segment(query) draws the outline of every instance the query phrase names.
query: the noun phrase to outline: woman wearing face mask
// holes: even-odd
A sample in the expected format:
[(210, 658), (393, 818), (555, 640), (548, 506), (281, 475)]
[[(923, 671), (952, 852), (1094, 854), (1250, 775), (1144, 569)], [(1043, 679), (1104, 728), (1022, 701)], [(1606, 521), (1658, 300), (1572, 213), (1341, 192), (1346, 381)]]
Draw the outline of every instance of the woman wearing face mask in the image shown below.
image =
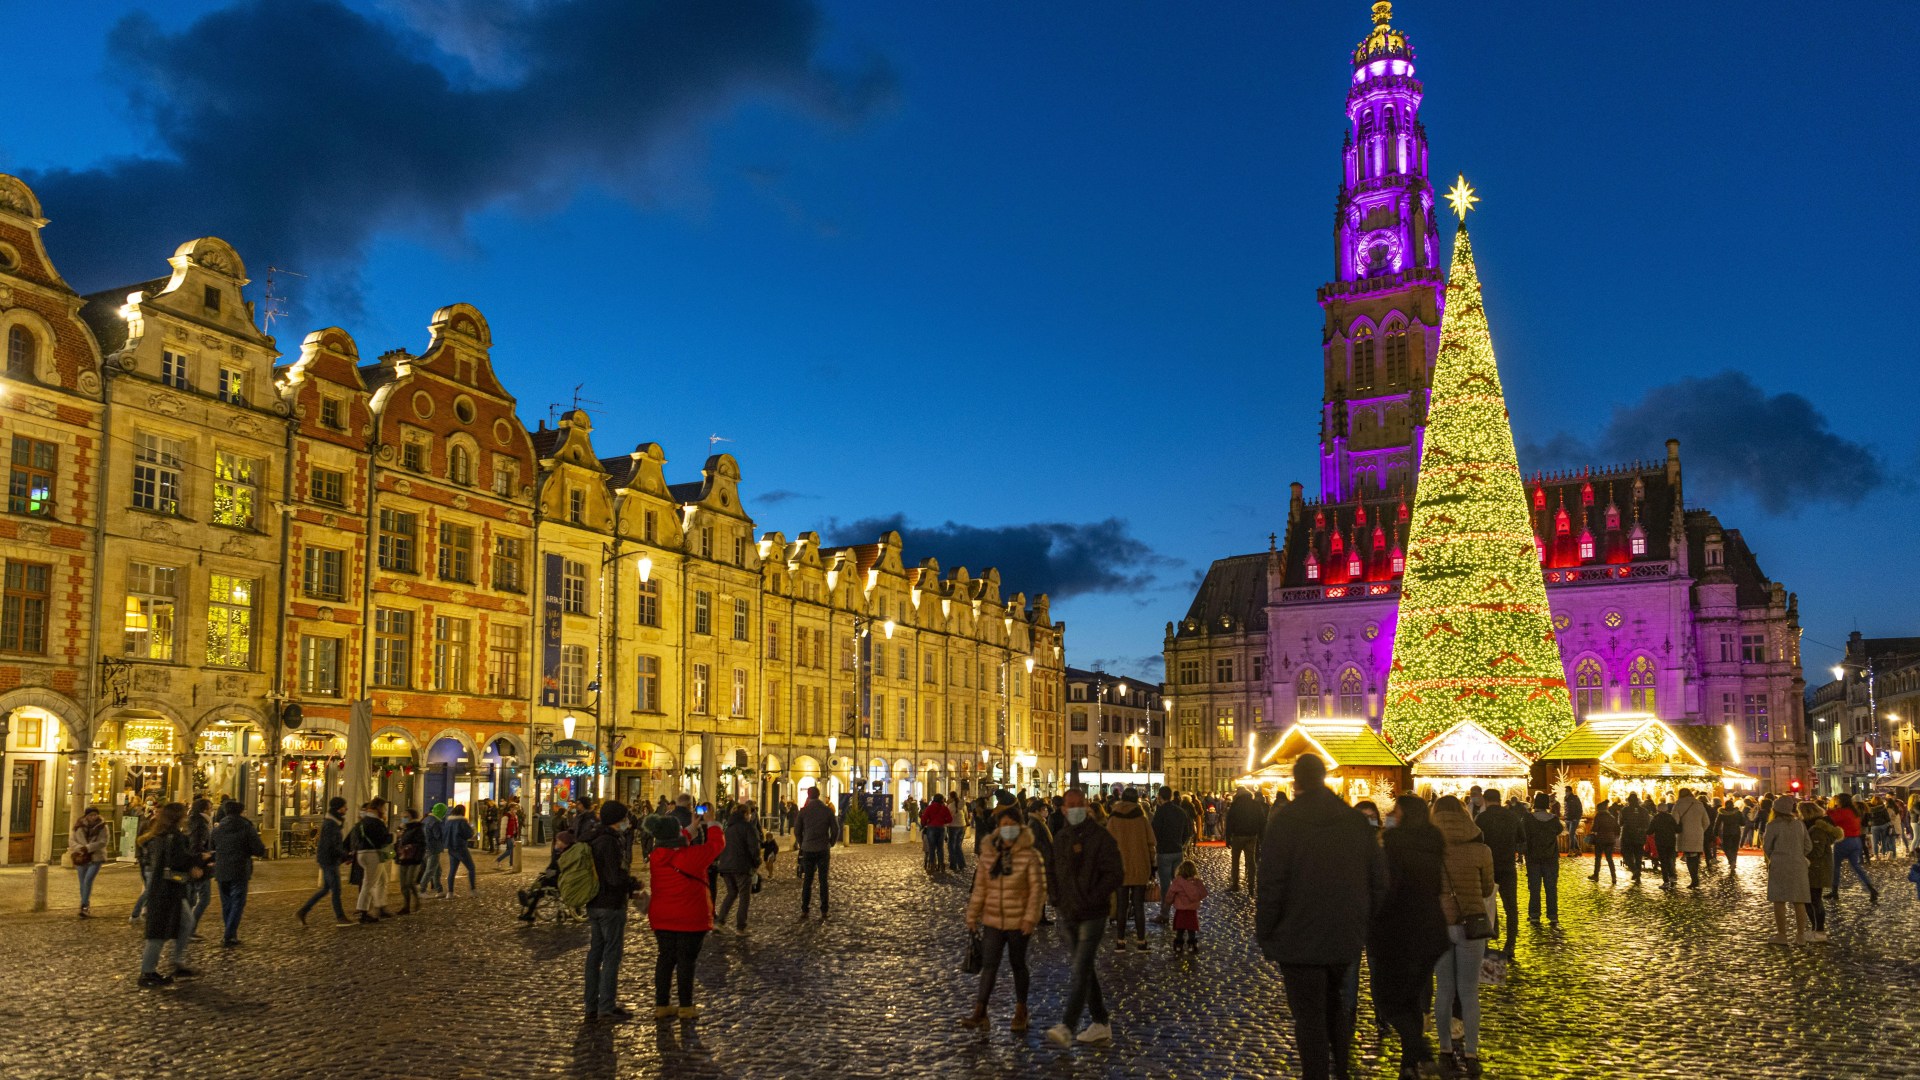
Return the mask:
[(1003, 947), (1010, 955), (1016, 1000), (1011, 1029), (1020, 1033), (1028, 1028), (1027, 996), (1029, 987), (1028, 944), (1041, 916), (1047, 893), (1045, 871), (1032, 831), (1024, 827), (1019, 810), (1009, 806), (996, 813), (992, 838), (980, 852), (966, 914), (969, 931), (982, 931), (982, 966), (974, 1011), (962, 1024), (971, 1029), (986, 1025), (987, 1007), (995, 986)]

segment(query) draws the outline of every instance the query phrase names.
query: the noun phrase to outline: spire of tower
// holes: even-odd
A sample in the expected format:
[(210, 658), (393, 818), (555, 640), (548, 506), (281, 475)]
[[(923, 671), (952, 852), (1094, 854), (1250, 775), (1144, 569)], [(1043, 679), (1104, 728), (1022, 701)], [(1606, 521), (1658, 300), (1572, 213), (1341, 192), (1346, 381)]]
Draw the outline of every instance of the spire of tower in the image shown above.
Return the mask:
[(1462, 720), (1470, 720), (1526, 755), (1538, 755), (1573, 729), (1574, 717), (1547, 598), (1468, 232), (1463, 221), (1457, 232), (1447, 289), (1423, 460), (1417, 481), (1383, 728), (1403, 756)]

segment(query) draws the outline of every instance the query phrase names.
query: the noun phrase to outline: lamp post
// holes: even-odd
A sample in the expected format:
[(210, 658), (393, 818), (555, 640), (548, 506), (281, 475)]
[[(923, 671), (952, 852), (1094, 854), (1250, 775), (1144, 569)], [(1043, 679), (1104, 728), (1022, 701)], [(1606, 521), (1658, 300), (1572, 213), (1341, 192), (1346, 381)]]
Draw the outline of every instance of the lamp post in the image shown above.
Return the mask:
[[(1873, 747), (1881, 743), (1877, 700), (1874, 657), (1867, 655), (1860, 661), (1844, 659), (1831, 668), (1834, 679), (1844, 682), (1848, 670), (1859, 670), (1864, 676), (1867, 699), (1868, 731), (1863, 733), (1867, 737), (1864, 743), (1868, 751), (1867, 769), (1870, 776), (1876, 770), (1876, 764), (1873, 759)], [(1851, 697), (1850, 692), (1847, 696), (1849, 709), (1851, 711)], [(1849, 737), (1847, 741), (1852, 742), (1855, 738)]]
[(853, 616), (853, 626), (856, 637), (856, 678), (854, 714), (851, 718), (854, 762), (849, 771), (855, 799), (863, 796), (867, 782), (865, 776), (853, 783), (853, 769), (867, 769), (860, 742), (864, 736), (870, 748), (872, 736), (871, 694), (871, 635), (873, 627), (878, 623), (886, 639), (891, 640), (897, 625), (893, 619), (857, 614)]
[(838, 737), (830, 734), (827, 739), (827, 743), (829, 754), (826, 770), (826, 778), (830, 784), (833, 779), (832, 772), (836, 765), (836, 760)]

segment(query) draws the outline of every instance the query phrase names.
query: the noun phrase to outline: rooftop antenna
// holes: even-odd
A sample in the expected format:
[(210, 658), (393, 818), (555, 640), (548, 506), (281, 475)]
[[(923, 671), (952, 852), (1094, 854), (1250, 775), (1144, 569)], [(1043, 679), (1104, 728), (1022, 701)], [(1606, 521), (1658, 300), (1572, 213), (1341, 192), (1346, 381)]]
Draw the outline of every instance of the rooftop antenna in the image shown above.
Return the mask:
[(716, 433), (709, 436), (709, 452), (710, 456), (714, 453), (718, 443), (736, 441), (730, 438), (720, 436)]
[(584, 398), (581, 393), (585, 383), (576, 385), (572, 397), (572, 409), (579, 410), (583, 404), (599, 406), (605, 403), (590, 399)]
[(270, 264), (265, 282), (263, 322), (263, 329), (271, 336), (275, 319), (288, 317), (288, 313), (282, 304), (286, 297), (277, 290), (277, 279), (280, 274), (305, 279), (306, 275)]

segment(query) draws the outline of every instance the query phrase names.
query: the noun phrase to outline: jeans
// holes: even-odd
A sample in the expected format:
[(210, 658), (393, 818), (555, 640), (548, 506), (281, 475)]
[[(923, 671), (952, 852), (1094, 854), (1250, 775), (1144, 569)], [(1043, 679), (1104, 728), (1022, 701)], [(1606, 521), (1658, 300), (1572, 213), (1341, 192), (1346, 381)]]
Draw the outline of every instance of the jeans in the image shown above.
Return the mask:
[(130, 916), (130, 921), (137, 921), (143, 912), (151, 889), (152, 876), (145, 867), (141, 867), (140, 871), (143, 883), (143, 888), (135, 903)]
[(654, 982), (656, 1007), (668, 1007), (674, 979), (678, 978), (678, 1005), (684, 1009), (694, 1004), (694, 977), (697, 959), (706, 935), (705, 931), (692, 932), (656, 930), (655, 935), (658, 948)]
[(518, 837), (507, 837), (502, 840), (499, 853), (496, 857), (496, 865), (511, 862)]
[(188, 893), (187, 900), (192, 909), (196, 924), (204, 918), (204, 914), (212, 899), (214, 882), (211, 877), (203, 877), (189, 882), (187, 886)]
[(1839, 888), (1843, 863), (1850, 867), (1863, 886), (1872, 894), (1877, 891), (1865, 875), (1862, 864), (1862, 842), (1859, 836), (1843, 838), (1833, 846), (1833, 866), (1830, 892), (1837, 895)]
[(85, 911), (90, 905), (90, 896), (95, 879), (100, 871), (102, 863), (96, 859), (77, 867), (78, 883), (81, 909)]
[(753, 871), (721, 873), (721, 878), (727, 886), (727, 892), (714, 920), (716, 925), (724, 924), (737, 898), (739, 904), (736, 919), (736, 929), (743, 930), (747, 927), (752, 893)]
[(1065, 1006), (1064, 1023), (1070, 1028), (1077, 1028), (1083, 1010), (1089, 1010), (1094, 1023), (1107, 1024), (1110, 1018), (1103, 999), (1095, 968), (1095, 962), (1105, 923), (1104, 917), (1068, 922), (1068, 936), (1072, 944), (1070, 987)]
[(1013, 974), (1016, 1004), (1026, 1005), (1030, 981), (1027, 953), (1030, 937), (1017, 930), (1003, 930), (990, 926), (982, 926), (982, 964), (976, 1005), (983, 1011), (991, 999), (996, 984), (1003, 944), (1009, 956)]
[(1594, 840), (1592, 844), (1594, 864), (1593, 877), (1597, 879), (1601, 867), (1603, 856), (1611, 880), (1617, 880), (1617, 871), (1613, 856), (1613, 843), (1609, 841)]
[(1159, 854), (1156, 860), (1157, 876), (1162, 898), (1159, 915), (1163, 918), (1170, 917), (1170, 906), (1167, 896), (1174, 876), (1184, 858), (1183, 853)]
[(1303, 1080), (1330, 1080), (1332, 1076), (1348, 1077), (1357, 1006), (1357, 962), (1332, 965), (1280, 965), (1289, 1008), (1293, 1016), (1296, 1044), (1300, 1055)]
[(813, 883), (817, 873), (819, 888), (820, 907), (822, 915), (827, 914), (829, 903), (829, 891), (828, 880), (830, 860), (830, 852), (801, 852), (798, 857), (802, 881), (801, 903), (803, 916), (808, 912), (811, 901)]
[(363, 915), (386, 907), (387, 877), (380, 851), (360, 851), (354, 855), (362, 871), (362, 882), (358, 891), (356, 909)]
[(430, 849), (426, 851), (420, 879), (420, 884), (422, 891), (444, 892), (440, 849)]
[(586, 957), (584, 979), (584, 1008), (593, 1014), (615, 1008), (619, 970), (624, 954), (624, 939), (628, 910), (624, 903), (614, 907), (586, 907), (590, 930), (590, 942)]
[(1889, 825), (1877, 825), (1872, 828), (1876, 854), (1895, 854), (1895, 845), (1893, 839), (1893, 827)]
[(1819, 932), (1824, 932), (1826, 923), (1824, 902), (1822, 892), (1816, 881), (1811, 887), (1811, 899), (1808, 905), (1809, 922), (1812, 930)]
[(1452, 946), (1436, 966), (1437, 990), (1434, 1013), (1439, 1050), (1448, 1054), (1452, 1049), (1451, 1019), (1454, 1000), (1458, 997), (1464, 1029), (1463, 1052), (1468, 1056), (1477, 1056), (1481, 1013), (1478, 993), (1481, 967), (1486, 951), (1486, 940), (1466, 940), (1463, 926), (1453, 925), (1447, 929)]
[(1246, 866), (1246, 876), (1249, 892), (1256, 887), (1258, 872), (1258, 859), (1261, 836), (1257, 835), (1238, 835), (1228, 837), (1231, 870), (1230, 889), (1239, 889), (1241, 866), (1243, 859)]
[(945, 835), (945, 827), (932, 826), (922, 829), (923, 846), (925, 850), (924, 863), (927, 869), (944, 868), (946, 862)]
[[(182, 899), (182, 911), (178, 932), (172, 940), (172, 961), (176, 969), (186, 966), (189, 948), (196, 924), (191, 905)], [(141, 971), (142, 975), (156, 973), (162, 950), (168, 939), (147, 938), (142, 956)]]
[(1124, 942), (1129, 916), (1133, 920), (1139, 940), (1144, 943), (1146, 937), (1145, 910), (1146, 885), (1122, 885), (1117, 894), (1115, 922), (1117, 940)]
[(1510, 959), (1513, 955), (1515, 938), (1517, 931), (1518, 903), (1518, 875), (1512, 864), (1507, 863), (1504, 874), (1496, 863), (1495, 878), (1496, 887), (1504, 913), (1505, 939), (1504, 952)]
[(330, 896), (336, 921), (345, 921), (345, 914), (342, 901), (341, 870), (338, 864), (330, 865), (323, 864), (319, 868), (323, 883), (298, 911), (303, 918), (324, 897)]
[(945, 828), (946, 837), (948, 844), (948, 863), (950, 868), (956, 872), (964, 870), (966, 863), (963, 856), (964, 836), (965, 828), (957, 823)]
[(446, 892), (450, 897), (457, 883), (459, 868), (464, 865), (468, 873), (470, 893), (477, 890), (477, 873), (470, 849), (463, 848), (448, 851), (449, 860), (447, 869)]
[(400, 883), (403, 901), (403, 910), (410, 910), (420, 902), (419, 882), (423, 867), (419, 864), (400, 864), (399, 869)]
[(1557, 859), (1541, 860), (1529, 858), (1527, 864), (1529, 891), (1528, 911), (1530, 920), (1536, 922), (1540, 921), (1543, 896), (1548, 922), (1557, 923), (1557, 890), (1559, 867)]
[(221, 912), (223, 928), (223, 941), (237, 941), (237, 931), (247, 900), (249, 888), (249, 880), (223, 881), (218, 883), (221, 905)]

